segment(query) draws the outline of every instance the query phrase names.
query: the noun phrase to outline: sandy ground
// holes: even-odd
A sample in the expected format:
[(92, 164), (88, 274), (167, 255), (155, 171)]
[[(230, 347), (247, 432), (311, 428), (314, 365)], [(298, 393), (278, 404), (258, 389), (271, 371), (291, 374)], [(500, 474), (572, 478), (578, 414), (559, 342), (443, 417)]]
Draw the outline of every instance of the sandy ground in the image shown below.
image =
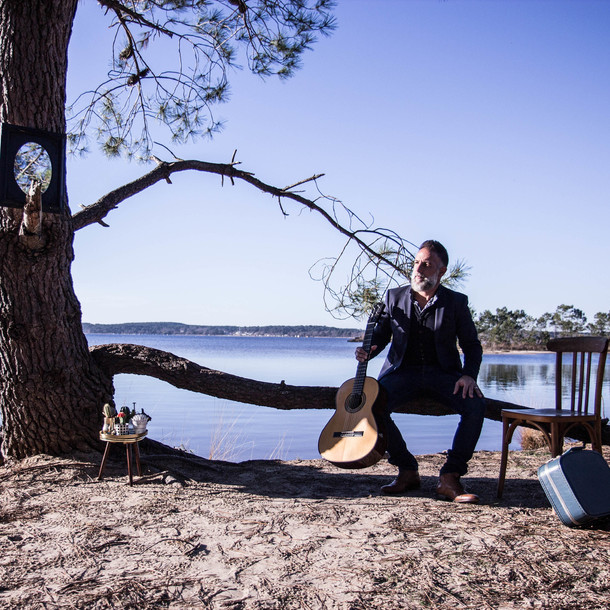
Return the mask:
[(475, 454), (465, 484), (483, 498), (480, 505), (458, 505), (436, 499), (434, 492), (442, 455), (422, 456), (423, 489), (397, 498), (378, 495), (379, 486), (391, 480), (393, 468), (384, 461), (364, 471), (342, 471), (323, 461), (253, 461), (236, 464), (155, 456), (143, 458), (144, 476), (129, 487), (123, 454), (117, 451), (117, 461), (109, 463), (104, 480), (98, 481), (99, 454), (57, 458), (44, 455), (0, 467), (0, 608), (209, 608), (266, 609), (475, 608), (479, 609), (538, 608), (607, 608), (610, 597), (610, 523), (575, 529), (563, 526), (552, 510), (538, 482), (535, 469), (549, 457), (541, 450), (511, 454), (504, 500), (497, 502), (495, 494), (500, 455), (488, 451)]

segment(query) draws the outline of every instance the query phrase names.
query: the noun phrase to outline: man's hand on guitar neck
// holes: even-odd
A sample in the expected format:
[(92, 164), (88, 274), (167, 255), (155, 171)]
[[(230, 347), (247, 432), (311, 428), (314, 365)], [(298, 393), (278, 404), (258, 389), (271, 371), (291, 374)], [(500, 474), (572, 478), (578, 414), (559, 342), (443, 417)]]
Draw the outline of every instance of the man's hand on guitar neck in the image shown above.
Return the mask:
[(371, 346), (371, 350), (367, 353), (362, 347), (358, 347), (355, 352), (355, 356), (357, 361), (362, 363), (365, 362), (371, 358), (373, 354), (373, 352), (377, 350), (377, 346)]

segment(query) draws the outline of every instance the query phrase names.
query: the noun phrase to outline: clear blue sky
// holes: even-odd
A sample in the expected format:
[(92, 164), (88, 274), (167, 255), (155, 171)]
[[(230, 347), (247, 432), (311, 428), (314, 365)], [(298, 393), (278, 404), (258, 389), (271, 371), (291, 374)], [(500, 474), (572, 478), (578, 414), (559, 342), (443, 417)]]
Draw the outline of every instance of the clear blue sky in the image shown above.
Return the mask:
[[(212, 140), (174, 149), (178, 157), (228, 163), (235, 148), (243, 168), (280, 187), (319, 172), (327, 174), (320, 185), (364, 217), (372, 213), (377, 224), (394, 230), (416, 244), (430, 237), (443, 241), (452, 257), (466, 260), (472, 272), (461, 288), (477, 312), (504, 306), (538, 316), (564, 302), (583, 309), (591, 321), (597, 311), (610, 311), (610, 203), (610, 2), (587, 0), (342, 0), (337, 8), (338, 30), (329, 38), (324, 38), (304, 58), (304, 67), (288, 82), (262, 81), (244, 71), (234, 74), (231, 101), (217, 108), (216, 115), (227, 120), (226, 129)], [(339, 322), (324, 311), (321, 284), (311, 280), (307, 269), (320, 258), (336, 255), (344, 241), (320, 218), (292, 207), (290, 217), (284, 219), (276, 202), (245, 185), (233, 187), (214, 176), (179, 175), (126, 202), (106, 219), (111, 227), (89, 226), (76, 234), (73, 270), (76, 291), (86, 322), (171, 321), (198, 324), (317, 324), (355, 326), (354, 320)], [(70, 50), (69, 94), (94, 86), (110, 61), (101, 9), (91, 0), (81, 1)], [(67, 163), (70, 204), (73, 211), (146, 171), (148, 167), (94, 154), (84, 160), (72, 159)]]

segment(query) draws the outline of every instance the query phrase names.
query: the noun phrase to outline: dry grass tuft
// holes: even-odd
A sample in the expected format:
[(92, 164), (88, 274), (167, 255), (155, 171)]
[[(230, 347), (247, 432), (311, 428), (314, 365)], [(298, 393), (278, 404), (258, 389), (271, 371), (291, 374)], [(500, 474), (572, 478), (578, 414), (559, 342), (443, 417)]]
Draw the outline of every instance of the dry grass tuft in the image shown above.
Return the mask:
[(543, 434), (539, 431), (532, 428), (520, 427), (519, 431), (520, 435), (520, 441), (521, 449), (527, 451), (531, 451), (539, 449), (543, 449), (548, 447)]

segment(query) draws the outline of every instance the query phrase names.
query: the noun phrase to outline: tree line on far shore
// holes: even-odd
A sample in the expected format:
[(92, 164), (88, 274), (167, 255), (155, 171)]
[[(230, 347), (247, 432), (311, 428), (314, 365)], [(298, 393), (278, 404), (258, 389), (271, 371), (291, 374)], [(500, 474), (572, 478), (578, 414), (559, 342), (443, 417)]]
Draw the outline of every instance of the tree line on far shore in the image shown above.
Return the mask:
[[(554, 313), (546, 313), (537, 318), (529, 315), (522, 309), (510, 310), (505, 307), (500, 307), (493, 313), (487, 309), (479, 314), (473, 311), (473, 317), (481, 342), (486, 349), (503, 350), (544, 350), (549, 339), (557, 337), (571, 337), (581, 335), (606, 336), (610, 334), (610, 312), (596, 312), (592, 322), (588, 321), (583, 311), (571, 305), (559, 305)], [(355, 340), (362, 339), (363, 330), (356, 328), (338, 328), (327, 326), (304, 325), (300, 326), (233, 326), (180, 324), (175, 322), (132, 322), (120, 324), (83, 324), (85, 333), (101, 333), (125, 335), (208, 335), (304, 337), (342, 337)]]
[(351, 338), (362, 335), (362, 331), (356, 328), (338, 328), (319, 325), (299, 325), (295, 326), (279, 325), (255, 326), (203, 325), (193, 325), (170, 322), (144, 322), (140, 323), (128, 323), (106, 324), (83, 323), (84, 332), (88, 334), (95, 333), (107, 334), (136, 335), (149, 334), (172, 335), (234, 336), (275, 336), (298, 337), (318, 337)]
[(520, 350), (545, 349), (546, 344), (551, 338), (583, 335), (606, 336), (610, 333), (610, 312), (599, 312), (594, 315), (593, 321), (589, 322), (583, 311), (571, 305), (562, 304), (558, 306), (554, 313), (545, 313), (538, 318), (530, 316), (523, 310), (509, 310), (505, 307), (497, 308), (495, 313), (486, 310), (479, 314), (474, 313), (473, 316), (481, 342), (485, 348), (504, 350), (509, 349)]
[[(509, 310), (505, 307), (497, 308), (495, 313), (486, 310), (479, 314), (472, 312), (481, 342), (486, 349), (501, 350), (544, 350), (549, 338), (584, 335), (605, 336), (610, 335), (610, 312), (599, 312), (595, 314), (592, 322), (588, 321), (583, 311), (571, 305), (562, 304), (552, 313), (546, 313), (537, 318), (529, 315), (523, 310)], [(83, 323), (85, 333), (190, 335), (239, 336), (333, 337), (362, 340), (363, 330), (355, 328), (340, 328), (312, 325), (290, 326), (285, 325), (265, 326), (248, 326), (192, 325), (168, 322), (147, 322), (143, 323), (101, 324)]]

